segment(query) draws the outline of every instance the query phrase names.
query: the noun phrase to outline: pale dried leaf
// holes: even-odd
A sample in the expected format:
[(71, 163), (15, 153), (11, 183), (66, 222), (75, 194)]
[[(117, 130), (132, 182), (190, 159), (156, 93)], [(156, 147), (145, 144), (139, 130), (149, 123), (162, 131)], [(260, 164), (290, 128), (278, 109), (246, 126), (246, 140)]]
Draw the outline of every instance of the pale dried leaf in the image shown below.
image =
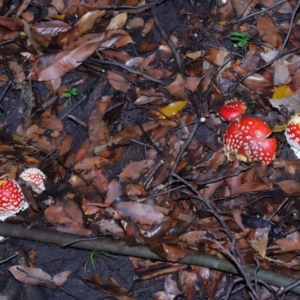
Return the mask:
[(49, 274), (38, 268), (35, 268), (18, 265), (17, 265), (10, 267), (9, 270), (16, 279), (21, 282), (26, 283), (33, 285), (41, 285), (51, 289), (56, 289), (57, 287), (51, 276)]
[(121, 28), (125, 25), (127, 18), (127, 14), (128, 13), (124, 12), (122, 13), (121, 13), (112, 18), (109, 24), (106, 29), (106, 30), (113, 29), (117, 29)]

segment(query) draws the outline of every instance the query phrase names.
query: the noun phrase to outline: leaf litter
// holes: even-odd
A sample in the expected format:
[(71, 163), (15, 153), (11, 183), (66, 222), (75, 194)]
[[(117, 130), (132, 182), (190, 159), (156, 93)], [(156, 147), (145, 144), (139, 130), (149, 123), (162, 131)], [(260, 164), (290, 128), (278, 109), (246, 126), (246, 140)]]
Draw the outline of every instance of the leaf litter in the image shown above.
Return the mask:
[[(11, 10), (1, 6), (0, 29), (1, 65), (1, 114), (0, 175), (18, 179), (21, 169), (38, 166), (47, 176), (45, 192), (38, 196), (29, 188), (22, 186), (31, 208), (21, 214), (27, 226), (34, 226), (37, 222), (54, 230), (88, 236), (97, 235), (148, 247), (153, 252), (171, 263), (168, 267), (163, 263), (132, 258), (135, 271), (142, 278), (142, 273), (164, 280), (164, 288), (152, 294), (152, 299), (173, 299), (180, 294), (191, 300), (198, 295), (219, 299), (231, 294), (239, 297), (243, 291), (255, 299), (272, 298), (279, 292), (269, 284), (253, 283), (247, 270), (241, 269), (242, 281), (237, 281), (242, 291), (228, 290), (229, 280), (227, 273), (199, 266), (186, 266), (176, 263), (181, 258), (199, 251), (232, 261), (236, 264), (250, 264), (269, 269), (271, 260), (273, 271), (289, 275), (292, 268), (295, 280), (300, 278), (298, 271), (300, 178), (298, 162), (283, 133), (290, 117), (299, 111), (299, 22), (297, 14), (300, 5), (295, 1), (244, 1), (214, 1), (208, 5), (192, 1), (161, 1), (154, 3), (123, 1), (113, 5), (109, 0), (89, 3), (51, 1), (42, 7), (39, 18), (26, 2)], [(257, 163), (246, 164), (235, 155), (229, 162), (223, 151), (223, 137), (229, 124), (220, 119), (218, 112), (224, 101), (236, 98), (243, 100), (249, 108), (246, 113), (261, 119), (272, 127), (272, 135), (277, 141), (276, 157), (268, 166)], [(68, 270), (59, 280), (39, 269), (16, 266), (10, 270), (19, 281), (56, 288), (69, 276)], [(106, 281), (95, 273), (85, 281), (116, 299), (133, 299), (130, 290), (119, 284), (113, 276)], [(76, 89), (76, 96), (68, 101), (60, 91)]]

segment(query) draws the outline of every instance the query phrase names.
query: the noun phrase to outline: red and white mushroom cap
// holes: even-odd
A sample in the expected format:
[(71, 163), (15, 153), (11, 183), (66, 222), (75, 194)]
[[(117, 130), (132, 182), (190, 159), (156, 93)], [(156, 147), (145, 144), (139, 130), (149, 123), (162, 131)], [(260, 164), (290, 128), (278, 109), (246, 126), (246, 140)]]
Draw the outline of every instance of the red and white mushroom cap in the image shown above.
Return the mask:
[(26, 209), (29, 206), (22, 192), (21, 188), (18, 183), (14, 180), (9, 178), (3, 178), (5, 179), (0, 179), (0, 220), (2, 221), (9, 217), (14, 215), (21, 211)]
[(232, 156), (235, 155), (237, 159), (246, 163), (254, 162), (258, 162), (264, 166), (270, 164), (275, 157), (275, 153), (277, 148), (276, 138), (268, 138), (272, 131), (270, 127), (264, 122), (258, 118), (249, 116), (250, 117), (243, 117), (232, 122), (229, 126), (224, 137), (224, 143), (225, 153), (227, 156), (229, 161), (232, 161)]
[(285, 133), (286, 139), (291, 148), (294, 152), (298, 159), (299, 157), (300, 159), (300, 113), (296, 113), (289, 121), (286, 128)]
[(228, 100), (224, 102), (219, 111), (219, 115), (222, 120), (227, 121), (232, 121), (243, 115), (246, 111), (247, 110), (247, 106), (245, 102), (242, 101), (235, 98), (235, 99)]
[(41, 192), (45, 190), (44, 181), (45, 178), (46, 180), (46, 175), (40, 170), (37, 168), (29, 168), (27, 169), (21, 173), (19, 177), (23, 179), (26, 184), (26, 185), (31, 187), (33, 191), (40, 194)]

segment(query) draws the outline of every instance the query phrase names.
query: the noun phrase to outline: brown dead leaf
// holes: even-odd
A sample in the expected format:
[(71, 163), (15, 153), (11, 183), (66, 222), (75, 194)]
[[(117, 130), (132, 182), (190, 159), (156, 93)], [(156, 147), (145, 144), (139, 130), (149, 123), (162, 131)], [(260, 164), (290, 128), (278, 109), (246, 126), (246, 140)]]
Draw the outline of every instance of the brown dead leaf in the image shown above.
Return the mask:
[(200, 278), (198, 276), (193, 270), (182, 270), (178, 272), (179, 280), (178, 278), (179, 286), (180, 290), (184, 292), (188, 299), (193, 299), (199, 292), (201, 284)]
[(83, 224), (83, 219), (82, 212), (79, 207), (78, 203), (73, 199), (69, 198), (67, 193), (66, 197), (65, 195), (62, 199), (57, 199), (56, 201), (56, 205), (51, 206), (47, 208), (44, 212), (46, 218), (48, 222), (55, 225), (59, 224), (60, 225), (66, 225), (71, 227), (82, 228)]
[(120, 179), (125, 180), (132, 179), (130, 180), (135, 180), (142, 176), (146, 174), (150, 168), (154, 166), (155, 162), (154, 160), (141, 160), (143, 161), (133, 162), (129, 163), (123, 170), (119, 175)]
[(257, 18), (257, 28), (262, 40), (268, 43), (274, 47), (276, 48), (280, 48), (282, 44), (282, 39), (279, 33), (277, 33), (277, 29), (274, 23), (270, 18), (265, 16), (259, 15)]
[(71, 30), (71, 25), (59, 20), (50, 20), (46, 22), (35, 22), (31, 27), (32, 30), (39, 34), (44, 35), (54, 36), (61, 32), (64, 32), (69, 30), (70, 28)]
[(121, 186), (119, 182), (115, 179), (113, 179), (109, 184), (105, 200), (105, 204), (109, 204), (110, 205), (115, 199), (123, 194), (123, 191)]
[(100, 276), (95, 273), (94, 272), (93, 277), (89, 278), (85, 278), (85, 280), (86, 280), (102, 291), (107, 295), (119, 300), (133, 300), (135, 299), (128, 296), (127, 297), (128, 291), (125, 287), (120, 287), (116, 281), (110, 276), (107, 283), (104, 282)]
[(30, 80), (34, 80), (45, 81), (54, 79), (58, 78), (62, 76), (68, 72), (76, 68), (94, 52), (99, 46), (104, 37), (104, 33), (98, 34), (88, 34), (80, 38), (76, 41), (69, 44), (63, 51), (56, 53), (48, 54), (40, 56), (36, 61), (28, 77)]
[(0, 25), (4, 27), (8, 28), (13, 31), (22, 31), (23, 29), (23, 24), (20, 22), (12, 18), (4, 16), (0, 16)]
[(74, 169), (77, 170), (83, 170), (88, 171), (86, 170), (91, 170), (96, 167), (96, 168), (100, 168), (104, 166), (108, 163), (108, 160), (104, 158), (100, 157), (97, 156), (97, 157), (86, 158), (74, 165)]
[(89, 139), (86, 139), (82, 144), (81, 146), (75, 155), (74, 160), (75, 165), (77, 163), (78, 163), (84, 159), (84, 158), (91, 157), (93, 153), (94, 147)]
[(58, 131), (62, 131), (63, 129), (63, 124), (61, 120), (55, 116), (53, 115), (51, 115), (47, 117), (41, 117), (35, 122), (37, 126), (38, 126), (44, 129), (49, 130)]
[(124, 193), (129, 196), (135, 195), (140, 196), (146, 196), (146, 192), (144, 188), (141, 185), (137, 184), (130, 183), (126, 185)]
[[(95, 153), (99, 153), (100, 152), (107, 148), (107, 146), (114, 145), (112, 144), (121, 145), (125, 145), (130, 144), (132, 138), (133, 139), (139, 139), (142, 134), (143, 134), (141, 130), (138, 125), (132, 125), (126, 127), (118, 132), (118, 133), (114, 134), (108, 142), (102, 144), (95, 148)], [(147, 132), (154, 129), (158, 126), (158, 123), (152, 122), (147, 122), (149, 123), (145, 123), (142, 125), (145, 132)]]
[(109, 128), (104, 121), (103, 118), (104, 115), (98, 107), (95, 107), (93, 111), (92, 111), (90, 115), (88, 124), (89, 134), (90, 141), (95, 145), (98, 145), (108, 140), (110, 136), (110, 130)]
[(9, 67), (11, 71), (12, 71), (14, 76), (14, 80), (17, 85), (25, 82), (26, 78), (23, 68), (19, 63), (13, 60), (9, 60)]
[(122, 76), (114, 72), (110, 71), (108, 71), (107, 74), (108, 80), (109, 82), (115, 90), (124, 92), (125, 93), (127, 92), (130, 87), (130, 85), (128, 81)]
[(234, 7), (234, 9), (238, 17), (244, 17), (248, 15), (252, 12), (254, 8), (259, 2), (259, 0), (233, 0), (232, 3)]
[(283, 180), (285, 181), (277, 182), (276, 183), (287, 195), (294, 196), (300, 196), (300, 183), (293, 180)]
[(245, 232), (245, 228), (242, 222), (241, 215), (241, 211), (239, 208), (238, 210), (234, 210), (232, 213), (235, 221), (239, 227), (244, 231), (242, 232)]
[(174, 262), (178, 261), (179, 259), (184, 257), (193, 253), (193, 251), (185, 249), (178, 245), (170, 245), (162, 243), (162, 245), (167, 255), (168, 260)]
[(77, 38), (82, 36), (92, 29), (97, 19), (104, 15), (106, 11), (104, 10), (92, 10), (94, 11), (90, 11), (83, 15), (75, 25), (74, 27), (73, 34), (74, 38), (76, 36)]
[(149, 18), (151, 19), (148, 19), (145, 23), (144, 27), (141, 33), (142, 36), (144, 37), (153, 29), (155, 25), (154, 26), (154, 22), (153, 18)]
[(116, 211), (122, 219), (128, 219), (138, 224), (152, 225), (157, 219), (162, 218), (165, 216), (160, 212), (155, 209), (151, 206), (147, 204), (138, 203), (132, 202), (124, 202), (114, 201), (111, 205)]
[(202, 236), (206, 236), (204, 235), (208, 232), (199, 230), (197, 231), (192, 231), (182, 234), (179, 238), (180, 240), (188, 245), (193, 247), (199, 245), (199, 243), (201, 239)]
[(113, 60), (115, 60), (119, 62), (124, 63), (131, 59), (132, 59), (132, 57), (128, 52), (124, 51), (120, 51), (109, 49), (111, 50), (105, 50), (101, 52), (107, 57)]
[(275, 241), (275, 243), (279, 246), (281, 250), (286, 252), (291, 251), (293, 251), (300, 250), (300, 240), (298, 240), (291, 238), (283, 238)]
[(187, 95), (185, 89), (187, 89), (193, 92), (195, 91), (197, 87), (201, 80), (200, 78), (192, 77), (188, 77), (184, 80), (180, 74), (178, 74), (173, 82), (166, 87), (170, 94), (178, 98), (187, 98)]
[(51, 289), (57, 289), (57, 287), (63, 285), (68, 278), (72, 271), (65, 271), (55, 275), (54, 277), (51, 276), (47, 273), (42, 270), (42, 269), (23, 266), (19, 265), (16, 265), (11, 267), (10, 266), (9, 270), (16, 279), (21, 282), (27, 283), (33, 285), (41, 285)]
[(131, 19), (127, 24), (126, 26), (129, 30), (134, 28), (143, 27), (145, 22), (144, 21), (143, 19), (139, 17), (134, 17), (136, 18)]

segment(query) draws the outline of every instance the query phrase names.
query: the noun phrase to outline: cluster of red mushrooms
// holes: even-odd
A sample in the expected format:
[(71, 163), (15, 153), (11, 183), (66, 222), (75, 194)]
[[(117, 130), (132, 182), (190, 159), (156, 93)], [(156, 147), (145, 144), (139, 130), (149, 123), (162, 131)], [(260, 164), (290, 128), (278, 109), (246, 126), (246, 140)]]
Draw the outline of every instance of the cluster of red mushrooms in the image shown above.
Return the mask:
[[(16, 181), (8, 177), (0, 179), (0, 220), (3, 221), (7, 218), (15, 215), (21, 211), (25, 210), (29, 206), (27, 202), (20, 186)], [(31, 187), (36, 193), (40, 193), (45, 190), (44, 181), (46, 178), (45, 174), (37, 168), (28, 168), (20, 174), (19, 178), (20, 178), (24, 181), (26, 185)]]
[[(243, 116), (247, 109), (246, 103), (237, 99), (232, 99), (225, 102), (220, 108), (219, 113), (220, 118), (224, 121), (231, 122), (226, 131), (224, 138), (224, 151), (229, 161), (233, 161), (235, 156), (240, 161), (247, 163), (257, 162), (264, 166), (269, 165), (275, 158), (277, 147), (277, 143), (275, 138), (268, 138), (272, 134), (272, 130), (267, 123), (256, 117), (252, 116)], [(300, 113), (296, 113), (289, 121), (285, 130), (286, 140), (298, 158), (300, 158)]]
[[(229, 161), (233, 161), (235, 157), (240, 161), (247, 163), (256, 162), (264, 166), (268, 165), (274, 160), (277, 148), (277, 143), (275, 138), (270, 138), (272, 130), (267, 123), (256, 117), (252, 116), (244, 116), (247, 109), (246, 103), (237, 99), (233, 99), (224, 102), (219, 111), (220, 118), (224, 121), (230, 122), (224, 137), (224, 151)], [(0, 179), (0, 222), (13, 215), (28, 208), (28, 204), (24, 196), (20, 185), (13, 179), (7, 177)], [(285, 132), (286, 139), (298, 158), (300, 158), (300, 113), (296, 113), (290, 120), (287, 125)], [(33, 191), (39, 194), (45, 190), (44, 181), (46, 178), (45, 174), (37, 168), (28, 168), (20, 174), (19, 178), (23, 180), (27, 186), (31, 187)]]

